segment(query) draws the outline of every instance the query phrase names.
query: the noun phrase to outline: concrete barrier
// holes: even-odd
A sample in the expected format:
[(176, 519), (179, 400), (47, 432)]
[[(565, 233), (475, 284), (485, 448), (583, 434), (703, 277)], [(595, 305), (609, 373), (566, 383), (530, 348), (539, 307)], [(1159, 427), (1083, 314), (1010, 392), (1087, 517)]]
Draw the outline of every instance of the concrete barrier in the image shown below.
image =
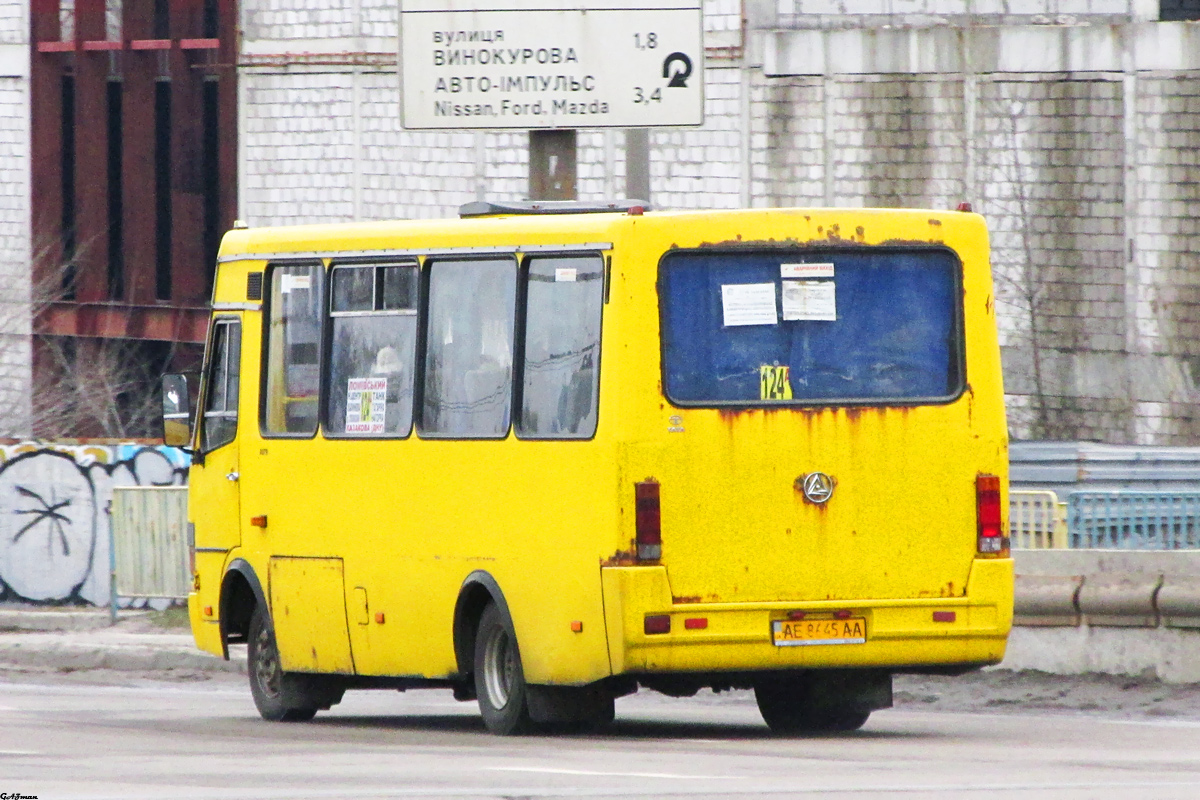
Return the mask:
[(1173, 628), (1200, 628), (1200, 577), (1173, 574), (1165, 574), (1156, 599), (1156, 604), (1162, 625)]
[(1155, 597), (1162, 582), (1162, 575), (1154, 573), (1112, 574), (1085, 574), (1078, 595), (1078, 608), (1084, 623), (1091, 626), (1114, 627), (1158, 627), (1158, 614), (1155, 605)]
[(1078, 626), (1081, 617), (1078, 604), (1078, 595), (1084, 578), (1078, 575), (1064, 576), (1049, 576), (1017, 574), (1015, 579), (1014, 624), (1024, 626)]
[(1168, 682), (1200, 682), (1200, 551), (1014, 550), (1016, 578), (1013, 630), (1003, 668), (1039, 670), (1059, 674), (1105, 673), (1123, 675), (1151, 675)]

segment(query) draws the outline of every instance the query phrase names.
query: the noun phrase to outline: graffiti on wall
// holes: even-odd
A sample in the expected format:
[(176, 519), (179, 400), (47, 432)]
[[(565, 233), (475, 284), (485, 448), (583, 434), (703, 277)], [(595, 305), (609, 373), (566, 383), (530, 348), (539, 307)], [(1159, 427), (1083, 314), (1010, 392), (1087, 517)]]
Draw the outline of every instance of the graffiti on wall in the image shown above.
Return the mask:
[(108, 604), (110, 589), (109, 556), (109, 515), (113, 486), (169, 486), (186, 484), (189, 456), (177, 448), (137, 444), (77, 445), (26, 442), (0, 446), (0, 601)]

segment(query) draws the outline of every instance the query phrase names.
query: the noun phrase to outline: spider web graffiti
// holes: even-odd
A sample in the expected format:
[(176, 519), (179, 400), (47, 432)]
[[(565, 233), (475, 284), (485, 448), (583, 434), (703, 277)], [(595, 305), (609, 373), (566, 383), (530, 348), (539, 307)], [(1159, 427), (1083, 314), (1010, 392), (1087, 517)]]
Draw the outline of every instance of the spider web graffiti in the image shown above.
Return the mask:
[(101, 605), (108, 603), (110, 577), (108, 567), (109, 525), (108, 510), (114, 486), (186, 484), (186, 457), (170, 449), (135, 445), (30, 448), (28, 442), (15, 448), (0, 448), (0, 457), (11, 454), (0, 466), (0, 600), (20, 600), (36, 602), (83, 602)]
[[(14, 513), (18, 515), (35, 515), (34, 519), (29, 522), (16, 533), (13, 538), (14, 543), (19, 540), (39, 523), (48, 519), (61, 544), (64, 556), (70, 556), (70, 549), (68, 539), (62, 523), (70, 523), (70, 519), (58, 510), (70, 506), (70, 499), (57, 502), (47, 503), (38, 493), (25, 487), (19, 485), (14, 488), (22, 496), (33, 500), (43, 506), (39, 509), (17, 509)], [(52, 536), (47, 541), (48, 548), (52, 547)], [(52, 495), (53, 502), (53, 487), (51, 487)]]
[(77, 465), (72, 455), (51, 451), (42, 451), (21, 455), (5, 463), (0, 470), (0, 579), (20, 598), (38, 601), (73, 598), (92, 570), (96, 541), (96, 508), (94, 486), (86, 470)]

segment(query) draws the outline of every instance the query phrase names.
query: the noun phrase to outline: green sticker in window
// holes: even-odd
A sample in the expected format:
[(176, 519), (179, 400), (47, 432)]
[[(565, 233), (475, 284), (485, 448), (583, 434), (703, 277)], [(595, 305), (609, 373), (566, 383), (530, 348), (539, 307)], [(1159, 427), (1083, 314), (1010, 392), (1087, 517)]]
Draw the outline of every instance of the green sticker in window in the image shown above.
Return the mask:
[(760, 369), (760, 400), (789, 400), (793, 399), (789, 376), (789, 366), (763, 365)]

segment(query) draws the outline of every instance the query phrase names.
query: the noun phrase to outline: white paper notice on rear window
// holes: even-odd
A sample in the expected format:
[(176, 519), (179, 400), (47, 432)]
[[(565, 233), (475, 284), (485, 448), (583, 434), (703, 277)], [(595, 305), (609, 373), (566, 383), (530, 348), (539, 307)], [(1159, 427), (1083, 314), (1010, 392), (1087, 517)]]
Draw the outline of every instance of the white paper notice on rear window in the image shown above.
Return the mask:
[(782, 284), (782, 312), (784, 321), (837, 321), (835, 291), (835, 281), (810, 281), (784, 280)]
[(775, 283), (759, 283), (757, 284), (722, 284), (723, 323), (725, 327), (755, 325), (778, 325), (778, 316), (776, 308)]

